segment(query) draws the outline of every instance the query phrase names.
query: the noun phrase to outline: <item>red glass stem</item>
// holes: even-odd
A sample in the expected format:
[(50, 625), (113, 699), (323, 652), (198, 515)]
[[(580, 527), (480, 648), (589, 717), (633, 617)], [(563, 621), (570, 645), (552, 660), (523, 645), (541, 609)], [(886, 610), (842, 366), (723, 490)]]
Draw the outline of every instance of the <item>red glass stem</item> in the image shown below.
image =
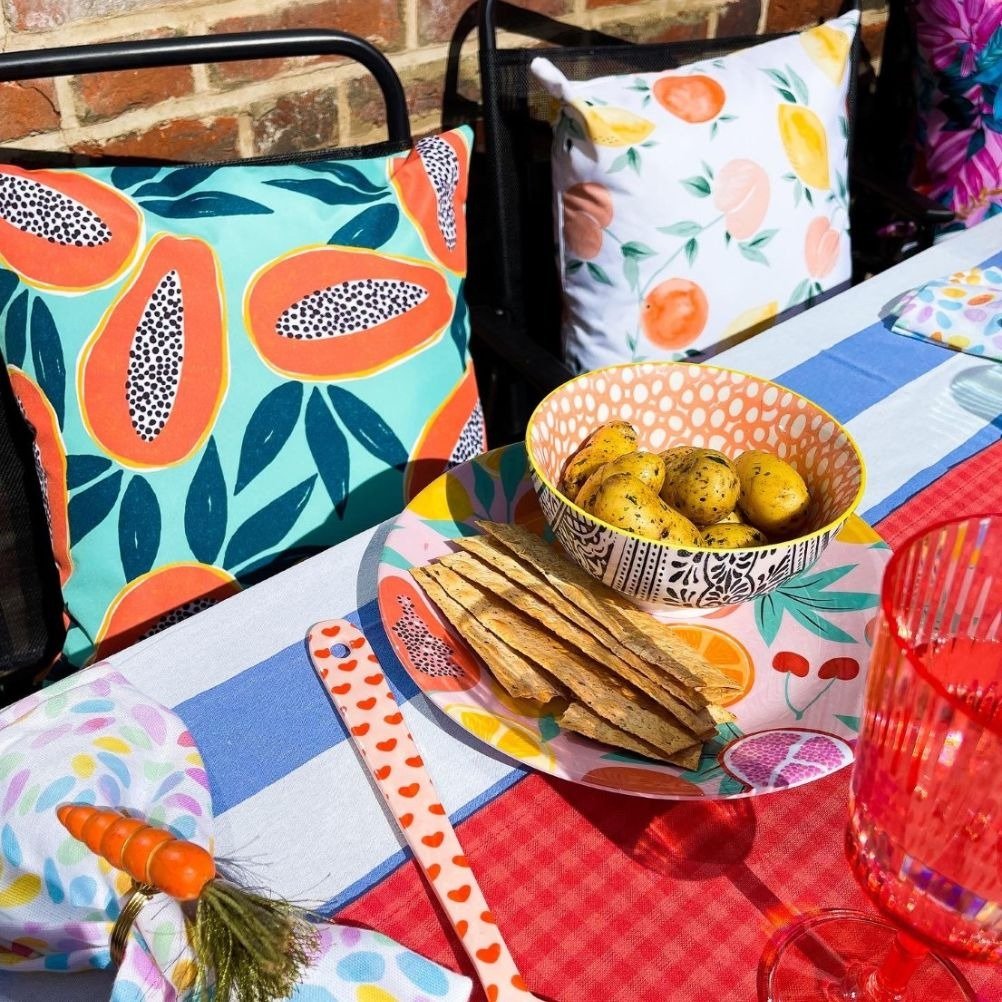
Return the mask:
[(906, 933), (898, 932), (889, 952), (880, 965), (872, 974), (867, 983), (866, 990), (868, 1002), (894, 1002), (905, 997), (907, 986), (912, 976), (930, 952), (926, 946)]

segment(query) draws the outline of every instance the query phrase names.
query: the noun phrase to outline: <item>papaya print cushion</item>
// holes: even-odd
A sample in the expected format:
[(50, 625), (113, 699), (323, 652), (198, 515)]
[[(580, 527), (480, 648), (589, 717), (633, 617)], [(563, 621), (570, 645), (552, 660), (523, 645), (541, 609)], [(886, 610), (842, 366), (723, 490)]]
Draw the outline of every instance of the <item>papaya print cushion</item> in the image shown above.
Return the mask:
[(582, 371), (620, 362), (699, 357), (767, 324), (777, 315), (850, 278), (848, 217), (846, 100), (857, 11), (804, 32), (674, 70), (571, 81), (543, 57), (533, 61), (532, 70), (562, 107), (555, 129), (552, 162), (559, 264), (565, 303), (563, 337), (566, 360)]
[(80, 666), (226, 596), (284, 562), (336, 543), (392, 515), (448, 465), (483, 451), (484, 427), (468, 346), (468, 325), (462, 290), (465, 261), (465, 208), (470, 132), (463, 129), (420, 140), (409, 153), (348, 161), (31, 171), (0, 165), (0, 346), (18, 402), (31, 429), (69, 625), (64, 655)]
[[(71, 972), (111, 968), (109, 937), (132, 881), (71, 836), (56, 817), (60, 803), (85, 803), (124, 810), (212, 851), (214, 824), (208, 777), (192, 734), (172, 711), (144, 696), (119, 674), (103, 663), (36, 693), (0, 712), (0, 759), (6, 764), (0, 783), (3, 820), (2, 833), (3, 890), (0, 901), (0, 970), (29, 977), (37, 971)], [(383, 1002), (426, 1002), (429, 997), (459, 1002), (469, 999), (470, 982), (372, 931), (322, 924), (318, 948), (292, 997), (299, 1000), (362, 999)], [(181, 906), (174, 899), (158, 894), (139, 913), (111, 990), (111, 1002), (169, 1000), (192, 1002), (193, 959)]]

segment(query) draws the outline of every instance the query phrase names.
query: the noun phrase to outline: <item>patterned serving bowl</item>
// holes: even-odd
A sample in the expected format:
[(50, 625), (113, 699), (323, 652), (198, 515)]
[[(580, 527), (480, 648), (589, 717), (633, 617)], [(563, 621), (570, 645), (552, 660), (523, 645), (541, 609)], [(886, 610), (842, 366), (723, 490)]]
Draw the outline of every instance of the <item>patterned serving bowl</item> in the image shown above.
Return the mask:
[[(865, 466), (854, 440), (832, 416), (807, 399), (779, 385), (739, 371), (692, 363), (653, 362), (621, 365), (595, 370), (574, 378), (549, 394), (535, 409), (527, 428), (526, 445), (533, 481), (544, 516), (567, 554), (592, 575), (650, 611), (671, 613), (670, 607), (705, 610), (747, 601), (768, 592), (815, 563), (858, 504), (865, 486)], [(565, 463), (595, 429), (610, 420), (627, 420), (638, 430), (639, 447), (655, 452), (679, 445), (713, 448), (734, 458), (748, 449), (768, 450), (792, 465), (805, 480), (811, 497), (807, 532), (795, 538), (762, 546), (722, 550), (703, 547), (680, 548), (665, 542), (647, 539), (601, 522), (563, 496), (556, 488)]]

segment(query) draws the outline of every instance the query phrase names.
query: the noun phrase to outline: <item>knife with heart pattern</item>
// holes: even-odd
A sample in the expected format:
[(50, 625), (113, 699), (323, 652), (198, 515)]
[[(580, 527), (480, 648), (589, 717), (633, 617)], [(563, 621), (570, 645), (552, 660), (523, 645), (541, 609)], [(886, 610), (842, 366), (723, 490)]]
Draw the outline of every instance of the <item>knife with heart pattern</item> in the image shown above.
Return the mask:
[(308, 633), (308, 648), (313, 667), (325, 686), (352, 739), (433, 890), (449, 918), (475, 968), (489, 1002), (524, 1002), (537, 998), (529, 992), (502, 937), (415, 744), (377, 658), (362, 632), (347, 620), (331, 620), (314, 625)]

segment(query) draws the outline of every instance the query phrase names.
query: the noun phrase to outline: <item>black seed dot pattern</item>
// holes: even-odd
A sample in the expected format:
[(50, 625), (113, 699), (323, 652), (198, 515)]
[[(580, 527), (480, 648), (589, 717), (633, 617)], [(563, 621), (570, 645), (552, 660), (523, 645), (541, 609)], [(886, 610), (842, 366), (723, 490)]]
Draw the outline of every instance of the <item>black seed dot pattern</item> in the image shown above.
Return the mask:
[(452, 648), (441, 639), (432, 635), (417, 613), (413, 602), (408, 596), (398, 596), (398, 602), (404, 614), (392, 627), (394, 633), (406, 647), (411, 662), (415, 669), (431, 677), (446, 677), (461, 678), (465, 672), (455, 662)]
[(97, 247), (110, 242), (113, 233), (100, 217), (87, 207), (50, 187), (30, 178), (1, 175), (0, 180), (0, 218), (24, 232), (60, 246)]
[(416, 147), (424, 168), (435, 191), (437, 200), (437, 222), (446, 246), (451, 250), (455, 249), (457, 241), (457, 228), (454, 204), (454, 197), (460, 176), (459, 160), (453, 148), (446, 141), (439, 137), (427, 137), (417, 142)]
[(483, 450), (485, 429), (485, 421), (481, 403), (478, 399), (475, 407), (461, 432), (454, 449), (448, 460), (450, 466), (465, 462), (480, 454)]
[(294, 303), (281, 313), (276, 322), (276, 335), (298, 340), (327, 339), (368, 330), (380, 324), (411, 311), (427, 299), (428, 291), (418, 284), (394, 279), (363, 279), (338, 283), (313, 292)]
[(175, 404), (184, 358), (184, 305), (179, 273), (172, 269), (164, 275), (149, 298), (132, 340), (125, 388), (131, 423), (138, 437), (145, 442), (153, 442), (163, 430)]
[(208, 597), (202, 597), (184, 604), (170, 611), (156, 620), (152, 626), (139, 639), (145, 639), (154, 635), (169, 627), (186, 619), (216, 604), (218, 600)]
[(37, 444), (33, 443), (32, 445), (35, 469), (38, 480), (41, 488), (42, 498), (42, 502), (47, 525), (51, 536), (52, 522), (52, 515), (49, 502), (47, 486), (47, 478), (43, 464), (42, 457)]

